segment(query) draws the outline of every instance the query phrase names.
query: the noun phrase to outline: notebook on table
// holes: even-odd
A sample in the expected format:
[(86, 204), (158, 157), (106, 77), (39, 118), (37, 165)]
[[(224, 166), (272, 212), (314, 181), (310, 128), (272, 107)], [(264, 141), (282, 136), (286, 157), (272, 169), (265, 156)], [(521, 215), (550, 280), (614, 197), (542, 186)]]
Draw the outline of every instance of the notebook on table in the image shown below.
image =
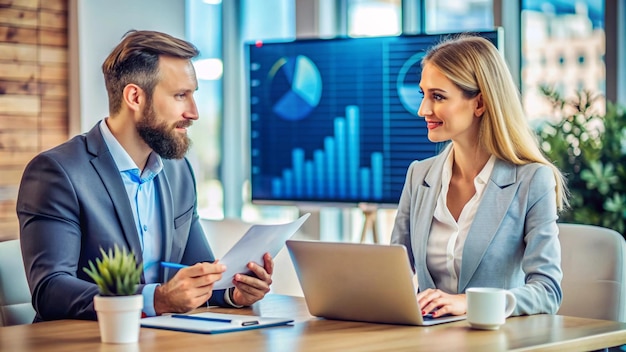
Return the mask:
[(447, 316), (436, 318), (422, 316), (417, 298), (406, 248), (401, 245), (364, 244), (297, 240), (288, 240), (286, 244), (302, 288), (307, 306), (311, 315), (331, 319), (394, 324), (427, 326), (466, 319), (465, 316)]
[(284, 318), (253, 316), (227, 314), (207, 312), (202, 313), (188, 314), (175, 314), (158, 316), (141, 319), (141, 327), (153, 328), (205, 334), (214, 334), (232, 332), (273, 327), (293, 323), (293, 319)]

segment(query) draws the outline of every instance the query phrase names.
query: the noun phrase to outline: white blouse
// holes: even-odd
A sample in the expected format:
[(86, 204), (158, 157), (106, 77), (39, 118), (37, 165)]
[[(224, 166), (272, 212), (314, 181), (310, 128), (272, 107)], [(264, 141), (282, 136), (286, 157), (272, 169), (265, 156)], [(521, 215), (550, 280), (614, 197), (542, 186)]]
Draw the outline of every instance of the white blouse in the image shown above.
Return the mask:
[(452, 172), (453, 156), (453, 148), (451, 148), (446, 160), (442, 174), (442, 187), (436, 205), (431, 231), (429, 235), (427, 250), (427, 266), (437, 288), (448, 293), (458, 293), (458, 276), (460, 272), (464, 243), (490, 177), (495, 163), (496, 157), (492, 155), (481, 171), (474, 179), (475, 195), (465, 204), (457, 223), (447, 207), (447, 196)]

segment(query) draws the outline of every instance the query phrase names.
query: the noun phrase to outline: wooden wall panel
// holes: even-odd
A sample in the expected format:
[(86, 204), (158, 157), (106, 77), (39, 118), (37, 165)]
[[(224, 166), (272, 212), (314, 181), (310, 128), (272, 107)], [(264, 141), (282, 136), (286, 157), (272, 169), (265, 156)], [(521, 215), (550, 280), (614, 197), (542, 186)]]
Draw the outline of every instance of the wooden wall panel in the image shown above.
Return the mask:
[[(2, 218), (0, 221), (0, 241), (15, 239), (17, 236), (13, 235), (16, 233), (19, 233), (19, 226), (18, 222), (9, 218)], [(13, 213), (15, 213), (15, 202), (12, 202), (7, 209), (13, 208)]]
[(14, 150), (2, 149), (0, 151), (0, 158), (3, 162), (3, 167), (21, 167), (26, 165), (25, 160), (28, 161), (32, 159), (39, 151), (35, 148), (31, 146), (27, 148), (32, 150), (20, 150), (16, 148)]
[[(0, 170), (0, 186), (6, 187), (9, 186), (19, 186), (19, 182), (21, 178), (23, 169), (25, 165), (21, 166), (9, 167)], [(11, 215), (15, 218), (15, 213)]]
[(67, 122), (68, 114), (67, 110), (63, 110), (59, 111), (50, 111), (42, 112), (42, 116), (39, 118), (39, 122), (47, 129), (57, 131), (67, 131)]
[(41, 81), (46, 82), (52, 81), (61, 82), (66, 82), (68, 78), (67, 65), (47, 64), (44, 61), (40, 67), (39, 65)]
[(12, 61), (19, 62), (32, 61), (36, 61), (37, 55), (37, 45), (16, 45), (13, 43), (9, 44), (0, 42), (0, 61), (5, 61), (9, 62)]
[(6, 95), (0, 95), (0, 114), (28, 115), (38, 115), (40, 112), (40, 104), (41, 99), (39, 96), (21, 95)]
[(67, 86), (67, 82), (57, 83), (51, 83), (47, 82), (41, 84), (40, 87), (41, 91), (41, 95), (45, 98), (67, 98), (68, 96)]
[(49, 149), (58, 145), (66, 141), (67, 139), (67, 131), (59, 131), (45, 130), (41, 133), (40, 138), (41, 138), (40, 143), (42, 149)]
[[(31, 131), (23, 130), (11, 130), (4, 132), (0, 132), (0, 148), (8, 150), (28, 150), (39, 144), (38, 139), (40, 132), (37, 130), (38, 126), (33, 126), (35, 127)], [(7, 180), (2, 180), (1, 182), (6, 184)]]
[(38, 15), (36, 10), (31, 10), (14, 7), (9, 7), (7, 8), (0, 8), (0, 23), (12, 25), (18, 27), (34, 28), (38, 27)]
[[(13, 211), (14, 213), (15, 209), (15, 202), (6, 201), (4, 202), (0, 202), (0, 214), (8, 214)], [(0, 187), (0, 192), (10, 192), (14, 194), (15, 197), (17, 194), (17, 190), (13, 190), (13, 189), (9, 190), (5, 188)]]
[[(0, 133), (11, 132), (15, 130), (19, 131), (22, 130), (28, 130), (37, 129), (40, 117), (35, 115), (26, 116), (10, 115), (4, 114), (0, 114)], [(2, 160), (1, 153), (0, 155), (0, 160)], [(0, 148), (0, 153), (2, 150)]]
[(39, 27), (50, 28), (62, 29), (67, 28), (67, 14), (63, 12), (49, 12), (39, 11)]
[(39, 43), (49, 46), (56, 46), (67, 47), (68, 41), (68, 36), (65, 30), (51, 29), (40, 29), (38, 32), (38, 37)]
[(22, 82), (32, 80), (39, 80), (39, 74), (40, 68), (37, 63), (35, 56), (33, 61), (27, 61), (31, 59), (29, 57), (23, 61), (17, 63), (11, 62), (6, 62), (0, 65), (0, 78), (10, 80)]
[[(0, 7), (26, 8), (31, 9), (35, 9), (39, 8), (39, 4), (40, 0), (5, 0), (0, 0)], [(50, 1), (41, 0), (41, 1), (48, 2)]]
[[(4, 80), (0, 77), (0, 95), (38, 95), (40, 91), (40, 86), (35, 80), (21, 81), (14, 81)], [(0, 62), (0, 66), (2, 65)]]
[[(40, 9), (49, 10), (53, 10), (59, 12), (67, 13), (67, 0), (41, 0), (41, 4), (40, 2), (39, 7)], [(28, 1), (30, 0), (26, 0), (24, 1)]]
[(51, 113), (62, 113), (67, 114), (68, 109), (68, 105), (66, 99), (52, 99), (45, 98), (41, 100), (41, 115), (44, 116)]
[(0, 38), (2, 38), (4, 42), (8, 43), (37, 44), (38, 34), (36, 28), (19, 28), (3, 25), (5, 26), (0, 26)]
[(0, 241), (19, 237), (19, 230), (15, 209), (20, 180), (25, 166), (38, 153), (66, 141), (68, 137), (68, 56), (67, 11), (68, 2), (64, 0), (0, 0)]
[[(38, 60), (40, 64), (63, 64), (61, 67), (65, 70), (67, 70), (68, 54), (67, 50), (63, 48), (55, 47), (47, 47), (41, 46), (39, 52), (39, 56)], [(67, 72), (64, 72), (63, 79), (67, 79)], [(45, 80), (46, 79), (42, 77)]]

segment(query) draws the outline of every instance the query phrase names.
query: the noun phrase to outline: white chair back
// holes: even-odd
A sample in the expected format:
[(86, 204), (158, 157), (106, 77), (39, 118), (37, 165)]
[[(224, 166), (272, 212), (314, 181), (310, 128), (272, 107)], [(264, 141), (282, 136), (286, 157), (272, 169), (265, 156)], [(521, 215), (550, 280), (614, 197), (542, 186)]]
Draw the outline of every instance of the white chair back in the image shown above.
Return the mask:
[(562, 262), (563, 278), (562, 282), (563, 300), (558, 314), (564, 315), (626, 322), (626, 242), (620, 234), (613, 230), (597, 226), (577, 224), (564, 224), (559, 224), (562, 253)]
[(19, 240), (10, 240), (8, 241), (0, 242), (0, 326), (6, 326), (32, 323), (35, 313), (31, 301), (31, 294), (27, 282), (23, 263)]

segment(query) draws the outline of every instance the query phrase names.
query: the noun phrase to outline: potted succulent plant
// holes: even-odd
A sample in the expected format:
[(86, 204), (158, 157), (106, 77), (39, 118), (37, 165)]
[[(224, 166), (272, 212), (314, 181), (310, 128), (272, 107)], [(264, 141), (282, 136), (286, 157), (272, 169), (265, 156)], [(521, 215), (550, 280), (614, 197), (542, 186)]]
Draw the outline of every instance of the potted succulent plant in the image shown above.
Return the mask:
[(114, 249), (109, 249), (107, 253), (101, 248), (102, 257), (96, 259), (95, 264), (89, 260), (89, 267), (82, 268), (94, 281), (98, 286), (100, 293), (94, 297), (94, 307), (97, 313), (102, 343), (131, 343), (138, 342), (141, 313), (143, 306), (143, 298), (141, 294), (137, 294), (137, 286), (140, 281), (142, 266), (137, 263), (134, 255), (125, 249), (120, 249), (116, 244)]

